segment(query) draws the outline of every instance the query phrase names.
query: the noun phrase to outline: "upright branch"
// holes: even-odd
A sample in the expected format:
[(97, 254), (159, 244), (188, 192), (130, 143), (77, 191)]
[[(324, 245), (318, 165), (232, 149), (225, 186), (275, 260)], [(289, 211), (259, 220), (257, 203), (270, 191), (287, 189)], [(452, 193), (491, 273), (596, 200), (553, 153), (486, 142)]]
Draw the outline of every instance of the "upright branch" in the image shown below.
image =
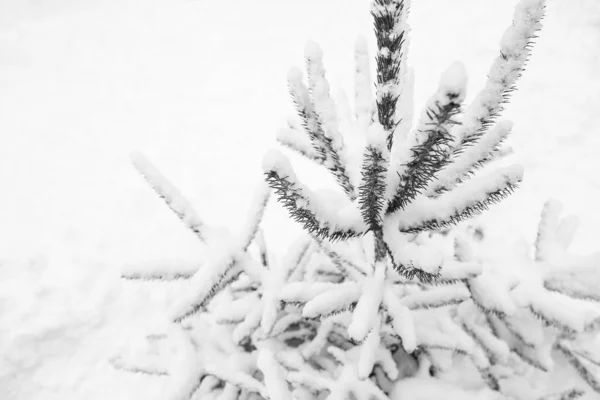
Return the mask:
[(376, 60), (377, 66), (376, 100), (377, 106), (377, 120), (372, 123), (367, 134), (367, 142), (361, 174), (362, 182), (359, 188), (359, 202), (362, 216), (375, 238), (375, 260), (380, 261), (386, 257), (387, 249), (383, 241), (382, 224), (382, 215), (385, 203), (386, 179), (389, 163), (389, 156), (393, 141), (393, 135), (397, 123), (395, 119), (400, 67), (400, 63), (402, 59), (402, 46), (405, 32), (402, 23), (405, 5), (403, 0), (376, 0), (373, 4), (371, 11), (373, 16), (378, 49)]
[[(305, 130), (309, 137), (316, 155), (312, 156), (332, 173), (341, 187), (352, 201), (356, 198), (355, 188), (350, 180), (343, 158), (344, 144), (337, 127), (337, 117), (334, 110), (334, 105), (329, 94), (329, 86), (325, 77), (321, 51), (316, 44), (312, 44), (307, 47), (306, 55), (307, 67), (309, 74), (309, 88), (304, 84), (301, 70), (294, 68), (288, 73), (288, 85), (290, 94), (295, 104)], [(312, 154), (304, 150), (300, 153)]]
[(452, 118), (460, 112), (460, 106), (465, 97), (467, 80), (465, 67), (460, 63), (455, 63), (445, 71), (440, 80), (438, 90), (429, 100), (412, 139), (411, 159), (397, 172), (400, 178), (398, 187), (394, 196), (387, 206), (387, 212), (392, 213), (399, 209), (403, 209), (410, 202), (431, 182), (436, 174), (447, 165), (453, 144), (453, 137), (450, 133), (450, 129), (458, 123)]
[[(480, 164), (482, 152), (489, 150), (484, 146), (489, 146), (490, 142), (480, 140), (485, 136), (501, 114), (512, 93), (516, 88), (516, 82), (521, 76), (531, 52), (537, 32), (541, 27), (541, 21), (544, 14), (545, 0), (525, 0), (518, 3), (515, 10), (512, 24), (505, 32), (500, 44), (500, 55), (495, 59), (489, 72), (485, 86), (478, 94), (466, 110), (462, 125), (457, 131), (453, 158), (459, 160), (455, 168), (446, 169), (438, 176), (439, 180), (434, 187), (435, 191), (449, 190), (468, 177), (472, 169), (477, 168)], [(497, 145), (503, 140), (503, 133), (508, 133), (505, 128), (504, 132), (495, 132)]]
[(376, 57), (377, 73), (376, 96), (378, 116), (378, 121), (387, 133), (387, 147), (389, 152), (392, 148), (394, 131), (398, 122), (395, 118), (397, 101), (400, 96), (399, 89), (401, 66), (403, 58), (403, 48), (406, 32), (405, 14), (408, 10), (404, 0), (375, 0), (372, 6), (371, 13), (374, 19), (374, 28), (377, 41), (378, 52)]

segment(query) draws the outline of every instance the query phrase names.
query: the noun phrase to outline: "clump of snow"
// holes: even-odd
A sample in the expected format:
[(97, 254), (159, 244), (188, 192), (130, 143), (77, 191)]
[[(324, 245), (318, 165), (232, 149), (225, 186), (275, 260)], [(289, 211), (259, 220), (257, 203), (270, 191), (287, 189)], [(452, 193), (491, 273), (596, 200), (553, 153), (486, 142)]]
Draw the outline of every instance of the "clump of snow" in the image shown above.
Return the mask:
[(291, 179), (295, 179), (295, 175), (293, 169), (289, 160), (282, 152), (276, 149), (271, 149), (267, 151), (263, 157), (262, 163), (262, 167), (264, 171), (275, 171), (279, 173), (284, 177), (290, 177)]
[[(303, 82), (303, 74), (301, 68), (294, 67), (289, 70), (287, 77), (289, 91), (292, 96), (294, 101), (300, 109), (305, 111), (307, 115), (312, 113), (312, 106), (310, 96), (308, 89)], [(310, 125), (309, 129), (315, 129), (314, 123), (315, 124), (314, 118), (310, 118), (310, 114), (308, 121)]]
[(367, 128), (367, 145), (375, 148), (385, 153), (386, 151), (388, 132), (384, 128), (379, 122), (374, 122)]
[(304, 54), (306, 59), (314, 59), (312, 60), (322, 59), (323, 55), (323, 53), (321, 47), (316, 42), (312, 41), (308, 41), (305, 46)]
[[(446, 101), (456, 103), (461, 103), (464, 99), (466, 95), (467, 79), (467, 74), (465, 66), (461, 62), (456, 61), (442, 73), (440, 80), (438, 87), (439, 87), (438, 91), (444, 95)], [(445, 106), (445, 103), (440, 104)]]
[(340, 230), (352, 229), (357, 232), (362, 232), (366, 231), (366, 227), (359, 210), (354, 203), (349, 200), (344, 194), (337, 190), (333, 190), (328, 188), (321, 188), (312, 192), (311, 198), (311, 207), (319, 219), (327, 222), (331, 225), (333, 229), (342, 229)]
[(331, 139), (331, 144), (334, 150), (343, 158), (344, 144), (343, 139), (339, 130), (339, 123), (335, 103), (330, 94), (330, 87), (325, 75), (325, 69), (323, 63), (323, 54), (319, 45), (312, 41), (307, 43), (305, 50), (305, 55), (307, 63), (308, 77), (309, 86), (315, 112), (321, 125), (323, 132), (327, 138)]

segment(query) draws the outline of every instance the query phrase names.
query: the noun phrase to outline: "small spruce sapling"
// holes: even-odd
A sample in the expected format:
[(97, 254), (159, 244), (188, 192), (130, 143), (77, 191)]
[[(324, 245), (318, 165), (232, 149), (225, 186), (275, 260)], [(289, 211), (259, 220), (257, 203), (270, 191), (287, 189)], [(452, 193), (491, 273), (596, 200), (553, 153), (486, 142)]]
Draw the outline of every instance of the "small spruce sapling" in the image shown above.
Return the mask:
[[(595, 390), (598, 386), (590, 367), (598, 358), (584, 347), (575, 347), (586, 332), (597, 328), (597, 321), (585, 306), (573, 315), (566, 313), (562, 297), (557, 308), (548, 307), (553, 295), (594, 301), (599, 294), (582, 282), (591, 269), (552, 270), (538, 286), (493, 269), (472, 254), (467, 241), (456, 240), (452, 258), (428, 233), (452, 228), (510, 194), (522, 179), (523, 169), (516, 165), (489, 171), (482, 169), (501, 153), (501, 145), (513, 127), (509, 121), (497, 121), (530, 54), (544, 11), (544, 0), (521, 0), (516, 7), (513, 22), (502, 38), (500, 55), (495, 59), (484, 87), (465, 108), (466, 73), (458, 62), (443, 72), (437, 91), (430, 97), (416, 125), (412, 126), (412, 74), (407, 62), (409, 1), (375, 0), (371, 9), (377, 41), (375, 93), (371, 91), (369, 59), (365, 40), (357, 40), (354, 126), (365, 138), (359, 165), (352, 165), (353, 151), (345, 141), (325, 73), (322, 52), (314, 42), (306, 48), (307, 82), (298, 68), (288, 74), (288, 86), (299, 115), (276, 135), (280, 144), (328, 170), (339, 185), (341, 195), (315, 190), (299, 181), (287, 157), (277, 150), (267, 153), (263, 163), (267, 185), (260, 185), (245, 227), (236, 235), (205, 225), (186, 199), (142, 156), (133, 156), (134, 165), (171, 209), (208, 248), (204, 265), (173, 270), (132, 268), (123, 273), (129, 279), (187, 280), (187, 285), (171, 316), (172, 324), (148, 339), (180, 338), (186, 359), (171, 368), (135, 367), (136, 362), (114, 359), (115, 368), (174, 378), (172, 399), (389, 399), (396, 382), (422, 373), (440, 379), (451, 369), (474, 370), (482, 384), (496, 394), (526, 399), (507, 385), (524, 365), (550, 370), (549, 349), (556, 345)], [(289, 213), (308, 232), (281, 258), (269, 249), (260, 228), (270, 189)], [(574, 228), (569, 221), (557, 232), (541, 228), (538, 262), (553, 252), (548, 236), (567, 244)], [(582, 392), (571, 388), (555, 398), (575, 398)], [(536, 299), (529, 295), (529, 287), (544, 295)], [(524, 328), (535, 325), (534, 336)]]
[[(288, 209), (291, 218), (301, 223), (307, 232), (321, 241), (348, 242), (356, 238), (367, 247), (361, 274), (349, 275), (333, 287), (322, 289), (309, 298), (303, 297), (313, 282), (303, 282), (304, 288), (297, 297), (285, 296), (283, 300), (303, 304), (303, 315), (308, 318), (320, 318), (350, 312), (347, 328), (348, 337), (362, 349), (358, 360), (357, 379), (365, 379), (377, 362), (373, 355), (387, 331), (410, 353), (418, 347), (459, 349), (469, 354), (485, 378), (488, 374), (477, 354), (469, 351), (470, 337), (457, 335), (435, 335), (423, 328), (429, 318), (436, 322), (450, 317), (443, 313), (431, 313), (429, 309), (464, 302), (469, 296), (469, 288), (460, 284), (469, 276), (479, 275), (480, 269), (468, 263), (451, 263), (435, 244), (424, 239), (424, 233), (452, 226), (477, 214), (510, 194), (522, 179), (522, 166), (514, 165), (485, 173), (479, 170), (491, 160), (510, 131), (511, 123), (504, 121), (496, 122), (526, 63), (544, 11), (544, 1), (523, 0), (517, 5), (513, 22), (502, 37), (500, 54), (494, 61), (484, 88), (467, 108), (463, 107), (466, 87), (466, 72), (460, 63), (453, 64), (442, 75), (436, 92), (430, 98), (413, 130), (400, 107), (411, 93), (411, 77), (406, 62), (408, 38), (408, 1), (375, 0), (372, 7), (377, 45), (375, 95), (368, 90), (368, 68), (363, 40), (356, 44), (356, 122), (363, 130), (366, 144), (362, 152), (361, 176), (356, 182), (346, 171), (353, 169), (343, 163), (351, 158), (338, 129), (339, 122), (332, 110), (332, 100), (325, 80), (321, 50), (313, 43), (306, 47), (307, 84), (297, 68), (288, 75), (290, 92), (305, 132), (296, 129), (285, 137), (285, 145), (300, 154), (317, 154), (308, 158), (329, 170), (347, 197), (337, 201), (336, 208), (328, 207), (325, 199), (300, 182), (286, 156), (275, 149), (263, 161), (266, 178), (280, 203)], [(462, 331), (448, 319), (446, 334)], [(406, 291), (406, 282), (417, 282), (416, 291)], [(434, 282), (448, 282), (455, 285), (447, 287), (430, 286)], [(463, 113), (461, 124), (456, 117)], [(490, 387), (497, 389), (494, 382), (489, 382)]]

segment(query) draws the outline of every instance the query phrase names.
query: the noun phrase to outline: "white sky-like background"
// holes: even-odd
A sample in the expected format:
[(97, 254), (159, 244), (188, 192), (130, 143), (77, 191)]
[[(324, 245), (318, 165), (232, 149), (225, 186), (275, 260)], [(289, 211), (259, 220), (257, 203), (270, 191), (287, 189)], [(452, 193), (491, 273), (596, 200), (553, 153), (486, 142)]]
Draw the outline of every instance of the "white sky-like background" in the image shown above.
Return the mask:
[[(207, 221), (236, 229), (244, 215), (254, 183), (261, 179), (260, 161), (266, 149), (275, 145), (274, 133), (292, 111), (286, 87), (286, 74), (291, 66), (302, 66), (305, 40), (315, 39), (324, 49), (325, 65), (335, 94), (340, 87), (352, 95), (353, 45), (358, 33), (369, 38), (371, 54), (375, 54), (368, 0), (258, 0), (254, 1), (162, 0), (0, 0), (0, 256), (3, 273), (17, 274), (18, 262), (32, 258), (88, 276), (116, 277), (121, 264), (173, 259), (196, 260), (202, 256), (196, 241), (129, 166), (128, 152), (142, 150), (180, 189)], [(519, 193), (486, 217), (492, 231), (531, 239), (543, 200), (550, 195), (563, 200), (567, 210), (583, 217), (574, 248), (582, 252), (598, 249), (600, 186), (600, 3), (594, 0), (550, 1), (542, 33), (528, 68), (505, 115), (515, 122), (511, 143), (517, 154), (511, 158), (525, 164), (526, 178)], [(464, 61), (469, 75), (468, 102), (482, 85), (502, 33), (511, 20), (515, 0), (414, 0), (410, 17), (412, 35), (409, 61), (416, 71), (416, 112), (436, 87), (440, 73), (454, 60)], [(277, 209), (269, 213), (267, 238), (276, 246), (283, 246), (299, 232), (295, 224), (278, 222), (284, 213)], [(110, 398), (136, 398), (122, 386)], [(88, 395), (97, 387), (90, 383), (77, 390)], [(313, 170), (307, 170), (304, 176), (321, 179)], [(102, 381), (105, 389), (120, 374)]]

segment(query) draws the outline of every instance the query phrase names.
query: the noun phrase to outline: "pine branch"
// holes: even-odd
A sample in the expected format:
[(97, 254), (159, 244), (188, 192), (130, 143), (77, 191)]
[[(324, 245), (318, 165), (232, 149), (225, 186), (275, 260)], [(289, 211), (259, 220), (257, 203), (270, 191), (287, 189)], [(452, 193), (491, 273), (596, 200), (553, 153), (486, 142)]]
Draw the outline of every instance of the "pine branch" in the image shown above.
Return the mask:
[(479, 310), (472, 302), (468, 303), (464, 303), (459, 309), (460, 321), (462, 327), (465, 331), (484, 351), (492, 364), (500, 364), (505, 365), (508, 361), (510, 350), (506, 342), (495, 335), (493, 330), (486, 315)]
[(385, 184), (385, 180), (387, 169), (387, 162), (381, 150), (374, 147), (368, 147), (365, 154), (362, 171), (362, 183), (359, 189), (359, 200), (360, 208), (363, 219), (372, 231), (376, 231), (381, 229), (382, 219), (382, 211), (384, 204)]
[(288, 127), (278, 130), (276, 136), (276, 140), (283, 146), (320, 165), (323, 165), (324, 159), (315, 149), (309, 137), (302, 132), (304, 128), (296, 126), (292, 121), (288, 121)]
[(345, 167), (340, 158), (340, 154), (341, 148), (336, 148), (336, 144), (332, 138), (327, 136), (323, 128), (321, 121), (313, 103), (313, 98), (307, 87), (302, 81), (302, 73), (299, 69), (293, 68), (288, 75), (288, 82), (289, 90), (305, 129), (310, 139), (318, 158), (330, 171), (334, 176), (341, 187), (352, 201), (356, 198), (355, 189), (351, 182)]
[[(560, 271), (563, 273), (555, 273), (548, 277), (544, 281), (544, 288), (550, 291), (556, 292), (575, 299), (585, 300), (589, 301), (600, 302), (600, 289), (594, 285), (585, 285), (585, 283), (591, 283), (591, 281), (583, 282), (573, 279), (576, 271)], [(592, 278), (595, 276), (587, 276)], [(594, 271), (597, 276), (598, 273)]]
[(322, 251), (332, 262), (338, 269), (342, 273), (344, 277), (349, 277), (353, 279), (358, 280), (365, 276), (365, 271), (357, 265), (352, 261), (341, 254), (333, 250), (330, 245), (329, 245), (318, 238), (315, 238), (315, 240)]
[(513, 23), (505, 32), (501, 42), (501, 50), (491, 67), (485, 87), (480, 91), (467, 109), (461, 127), (456, 131), (457, 137), (456, 144), (451, 158), (455, 160), (447, 170), (441, 172), (439, 181), (434, 183), (430, 189), (429, 194), (440, 193), (451, 189), (459, 183), (469, 178), (473, 171), (485, 164), (495, 152), (510, 130), (500, 124), (490, 132), (488, 132), (501, 114), (512, 93), (516, 90), (516, 83), (523, 71), (530, 55), (536, 33), (540, 29), (545, 7), (545, 0), (535, 0), (533, 1), (522, 1), (518, 4), (514, 14)]
[(354, 309), (361, 295), (361, 286), (352, 282), (345, 282), (336, 285), (325, 291), (317, 295), (306, 303), (303, 308), (302, 313), (303, 317), (311, 319), (316, 318), (325, 318), (332, 315)]
[(389, 245), (386, 241), (381, 241), (385, 246), (387, 254), (392, 265), (392, 266), (396, 272), (410, 281), (412, 281), (416, 279), (420, 282), (424, 284), (432, 284), (439, 279), (440, 275), (440, 269), (442, 268), (437, 267), (437, 273), (432, 273), (419, 268), (415, 266), (412, 262), (408, 263), (401, 263), (395, 259), (395, 255), (392, 251)]
[(448, 285), (450, 286), (434, 287), (429, 290), (422, 291), (409, 294), (401, 298), (402, 303), (411, 310), (437, 308), (459, 304), (470, 298), (470, 292), (462, 285)]
[(549, 327), (553, 327), (557, 329), (566, 333), (572, 333), (575, 331), (571, 327), (565, 324), (561, 321), (546, 313), (542, 308), (538, 308), (530, 304), (528, 308), (529, 308), (530, 312), (541, 321), (542, 321), (545, 326)]
[(512, 24), (505, 32), (500, 45), (500, 54), (495, 60), (488, 75), (488, 79), (484, 88), (476, 97), (466, 112), (463, 127), (459, 133), (459, 141), (455, 151), (458, 155), (467, 147), (477, 143), (502, 112), (513, 91), (516, 90), (516, 83), (523, 71), (530, 55), (536, 33), (541, 27), (541, 21), (544, 15), (545, 0), (522, 1), (517, 5)]
[(397, 124), (395, 120), (396, 104), (399, 97), (398, 89), (403, 38), (405, 34), (403, 24), (404, 0), (375, 0), (371, 10), (373, 16), (378, 49), (376, 60), (377, 66), (377, 100), (378, 122), (371, 125), (367, 137), (367, 141), (361, 173), (362, 181), (359, 187), (359, 201), (361, 213), (365, 222), (373, 232), (375, 239), (375, 257), (377, 262), (384, 259), (386, 255), (386, 248), (381, 230), (382, 224), (382, 214), (385, 201), (387, 172), (389, 167), (389, 153), (393, 144), (393, 135)]
[(121, 274), (121, 278), (128, 280), (159, 281), (168, 281), (187, 280), (193, 277), (195, 272), (187, 273), (189, 272), (162, 272), (152, 271), (147, 273), (143, 272), (126, 272)]
[(594, 365), (600, 368), (600, 359), (595, 358), (588, 352), (583, 352), (572, 349), (573, 353), (581, 358), (582, 358)]
[(529, 348), (535, 348), (536, 344), (531, 339), (528, 334), (528, 332), (522, 329), (510, 322), (509, 318), (504, 315), (493, 314), (496, 319), (507, 329), (507, 331), (523, 345)]
[(518, 187), (518, 185), (507, 182), (504, 187), (492, 192), (486, 194), (487, 196), (483, 201), (474, 201), (465, 207), (459, 210), (457, 210), (451, 215), (442, 220), (432, 219), (423, 221), (420, 225), (401, 229), (403, 233), (418, 233), (424, 231), (434, 231), (449, 228), (462, 222), (468, 219), (470, 219), (488, 210), (490, 206), (500, 202), (514, 192)]
[(395, 119), (397, 101), (400, 95), (398, 88), (400, 81), (401, 63), (403, 59), (403, 46), (406, 34), (405, 16), (407, 12), (404, 0), (374, 0), (371, 11), (374, 21), (374, 29), (377, 42), (378, 52), (376, 57), (377, 71), (377, 101), (378, 121), (387, 134), (387, 150), (390, 151), (393, 145), (393, 134), (398, 123)]
[(174, 322), (178, 323), (204, 309), (216, 294), (226, 285), (237, 278), (242, 271), (242, 268), (238, 259), (235, 256), (233, 259), (218, 261), (217, 265), (210, 268), (204, 268), (194, 276), (192, 285), (198, 286), (198, 290), (183, 304), (181, 308), (175, 310), (173, 318)]
[(158, 195), (188, 228), (204, 243), (206, 239), (204, 230), (206, 229), (204, 224), (189, 202), (183, 196), (152, 163), (148, 160), (140, 153), (132, 153), (130, 157), (133, 165)]
[(538, 399), (539, 400), (573, 400), (578, 398), (584, 395), (585, 393), (584, 391), (577, 389), (573, 388), (575, 389), (570, 389), (562, 392), (546, 395)]
[(153, 263), (133, 264), (125, 264), (121, 270), (121, 278), (129, 280), (142, 280), (149, 281), (158, 280), (163, 281), (186, 280), (191, 278), (201, 267), (199, 262), (195, 262), (183, 263), (177, 260), (175, 263), (167, 261), (158, 261)]
[(460, 106), (465, 96), (466, 86), (466, 73), (462, 64), (455, 63), (442, 74), (437, 92), (430, 98), (413, 138), (410, 160), (399, 172), (399, 181), (393, 197), (387, 204), (386, 213), (390, 214), (398, 210), (402, 209), (427, 187), (434, 177), (448, 162), (454, 139), (449, 130), (459, 122), (452, 118), (460, 112)]
[(499, 318), (506, 318), (508, 314), (512, 313), (514, 305), (510, 301), (510, 297), (499, 288), (494, 285), (493, 278), (483, 273), (476, 278), (464, 282), (470, 293), (473, 303), (482, 311), (487, 314), (491, 314)]
[(511, 350), (513, 354), (517, 356), (520, 360), (526, 364), (539, 370), (545, 373), (549, 373), (550, 369), (545, 365), (543, 365), (540, 361), (530, 354), (533, 352), (533, 349), (528, 347), (513, 347)]
[[(352, 202), (345, 197), (339, 197), (334, 193), (327, 193), (327, 199), (323, 196), (313, 192), (299, 181), (287, 157), (275, 150), (271, 150), (263, 159), (263, 168), (267, 182), (272, 189), (274, 189), (279, 201), (289, 212), (291, 218), (301, 223), (308, 232), (318, 237), (333, 240), (342, 240), (363, 235), (367, 228), (361, 218), (360, 214)], [(331, 201), (335, 201), (335, 206), (330, 205)]]
[(256, 245), (258, 249), (260, 261), (262, 266), (266, 268), (269, 268), (266, 243), (263, 230), (259, 229), (256, 235), (254, 242)]
[(440, 271), (440, 275), (435, 283), (442, 284), (454, 284), (475, 278), (481, 274), (482, 270), (481, 265), (475, 262), (465, 263), (455, 263), (451, 261), (445, 261), (443, 267)]
[(312, 210), (305, 206), (310, 204), (297, 185), (289, 176), (282, 176), (276, 171), (272, 170), (265, 173), (266, 179), (269, 185), (274, 190), (279, 201), (288, 211), (291, 218), (302, 225), (303, 229), (319, 238), (326, 238), (330, 240), (346, 240), (350, 238), (361, 236), (364, 232), (358, 232), (351, 229), (339, 230), (325, 225), (320, 221)]
[(240, 239), (243, 246), (243, 251), (246, 251), (254, 239), (258, 231), (264, 215), (268, 201), (269, 201), (271, 189), (263, 180), (257, 186), (248, 211), (246, 215), (248, 215), (248, 219), (242, 229), (240, 235)]
[(457, 185), (464, 182), (472, 177), (475, 173), (497, 157), (501, 149), (500, 148), (502, 144), (511, 132), (513, 124), (509, 121), (500, 121), (485, 135), (480, 140), (476, 145), (465, 148), (459, 156), (447, 159), (444, 168), (440, 170), (436, 177), (437, 179), (431, 182), (424, 194), (431, 197), (435, 197), (454, 188)]
[(159, 369), (146, 367), (142, 367), (131, 365), (127, 363), (120, 357), (114, 357), (109, 360), (109, 362), (115, 369), (131, 373), (137, 373), (152, 376), (157, 376), (162, 377), (170, 375), (168, 371), (163, 370)]
[(425, 230), (443, 229), (480, 213), (485, 210), (492, 204), (498, 202), (513, 192), (523, 177), (523, 167), (518, 165), (513, 165), (508, 167), (502, 168), (484, 176), (478, 176), (437, 198), (431, 199), (421, 196), (404, 210), (396, 212), (390, 216), (390, 223), (396, 224), (403, 233), (415, 233)]
[(585, 365), (573, 352), (563, 341), (557, 341), (556, 348), (563, 353), (569, 363), (579, 374), (592, 389), (598, 393), (600, 393), (600, 378), (592, 373)]

